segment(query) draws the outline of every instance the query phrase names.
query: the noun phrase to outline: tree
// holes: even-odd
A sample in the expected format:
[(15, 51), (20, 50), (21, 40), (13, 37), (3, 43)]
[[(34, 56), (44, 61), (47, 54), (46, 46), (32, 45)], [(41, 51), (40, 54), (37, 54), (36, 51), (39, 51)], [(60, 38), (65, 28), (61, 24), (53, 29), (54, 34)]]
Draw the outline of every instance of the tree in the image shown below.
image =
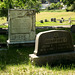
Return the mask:
[(56, 8), (59, 9), (63, 7), (60, 2), (57, 2), (56, 4)]
[(67, 5), (67, 7), (66, 11), (75, 11), (75, 0), (61, 0), (63, 3)]
[(61, 2), (62, 2), (68, 6), (69, 6), (75, 2), (75, 0), (61, 0)]
[[(20, 9), (35, 9), (37, 13), (38, 12), (39, 12), (40, 5), (40, 1), (38, 0), (3, 0), (3, 2), (1, 2), (0, 7), (0, 15), (6, 14), (3, 16), (7, 16), (7, 12), (9, 12), (6, 10), (11, 9), (15, 9), (13, 8)], [(3, 12), (6, 11), (6, 13)]]

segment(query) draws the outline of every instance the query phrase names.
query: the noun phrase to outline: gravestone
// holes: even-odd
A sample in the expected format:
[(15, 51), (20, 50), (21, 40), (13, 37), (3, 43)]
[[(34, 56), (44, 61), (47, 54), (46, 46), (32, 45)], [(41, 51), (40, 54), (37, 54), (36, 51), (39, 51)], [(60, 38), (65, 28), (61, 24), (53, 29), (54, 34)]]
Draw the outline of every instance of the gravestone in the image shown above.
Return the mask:
[(32, 62), (34, 62), (38, 64), (39, 64), (43, 63), (41, 64), (45, 63), (46, 64), (48, 62), (55, 61), (56, 59), (60, 59), (56, 57), (60, 57), (58, 56), (63, 57), (64, 53), (70, 52), (69, 53), (74, 51), (74, 47), (73, 47), (71, 34), (67, 31), (63, 30), (52, 30), (50, 31), (41, 32), (36, 36), (36, 40), (34, 54), (31, 54), (29, 55)]
[(8, 38), (7, 43), (10, 44), (23, 43), (33, 43), (35, 39), (35, 17), (36, 19), (35, 14), (35, 10), (31, 10), (17, 9), (10, 9), (8, 13), (8, 30), (9, 28), (8, 33)]
[(64, 21), (60, 20), (60, 24), (61, 23)]
[(48, 22), (47, 18), (46, 20), (45, 18), (45, 22)]
[(56, 18), (54, 18), (54, 22), (56, 22)]
[(62, 30), (64, 31), (60, 31), (54, 30), (55, 31), (51, 30), (53, 31), (48, 31), (39, 33), (36, 38), (36, 42), (34, 54), (39, 55), (44, 55), (49, 54), (58, 53), (65, 52), (74, 51), (72, 41), (71, 36), (69, 32)]
[(62, 16), (61, 20), (64, 22), (64, 18)]
[(72, 25), (71, 28), (71, 32), (74, 33), (75, 33), (75, 25)]
[(40, 20), (40, 23), (43, 23), (43, 20)]
[(54, 20), (54, 18), (51, 18), (51, 22), (55, 21)]

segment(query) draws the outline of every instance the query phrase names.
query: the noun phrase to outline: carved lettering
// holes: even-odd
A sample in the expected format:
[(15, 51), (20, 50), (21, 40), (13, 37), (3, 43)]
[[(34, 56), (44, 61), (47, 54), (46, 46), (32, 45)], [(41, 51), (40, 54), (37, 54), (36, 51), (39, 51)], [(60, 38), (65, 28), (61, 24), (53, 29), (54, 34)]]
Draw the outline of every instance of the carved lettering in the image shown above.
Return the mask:
[[(73, 48), (72, 39), (70, 33), (66, 31), (62, 31), (54, 30), (56, 31), (52, 31), (48, 32), (49, 31), (45, 32), (44, 32), (40, 34), (40, 32), (37, 36), (36, 39), (39, 39), (35, 42), (37, 43), (38, 41), (38, 45), (37, 47), (36, 45), (35, 50), (38, 50), (36, 51), (33, 52), (37, 55), (43, 55), (47, 54), (56, 53), (64, 52), (73, 51), (74, 49)], [(38, 37), (39, 34), (41, 36)], [(38, 46), (38, 49), (37, 48)], [(36, 52), (38, 53), (35, 53)]]

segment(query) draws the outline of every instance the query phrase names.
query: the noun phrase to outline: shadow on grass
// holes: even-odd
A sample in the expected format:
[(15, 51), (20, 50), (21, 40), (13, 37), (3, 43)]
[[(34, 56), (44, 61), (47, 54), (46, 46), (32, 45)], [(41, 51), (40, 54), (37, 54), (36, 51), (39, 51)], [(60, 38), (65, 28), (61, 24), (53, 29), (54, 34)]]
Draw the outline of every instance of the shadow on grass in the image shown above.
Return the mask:
[(3, 69), (5, 69), (6, 65), (13, 65), (24, 64), (28, 64), (29, 60), (29, 54), (33, 53), (34, 49), (34, 47), (12, 47), (7, 50), (0, 51), (0, 67), (1, 71)]
[(49, 70), (54, 70), (58, 71), (63, 70), (75, 70), (75, 60), (71, 59), (72, 60), (68, 60), (64, 58), (63, 59), (57, 60), (52, 63), (47, 63), (43, 65), (37, 65), (33, 64), (37, 67), (41, 67), (40, 68), (42, 67), (45, 68)]

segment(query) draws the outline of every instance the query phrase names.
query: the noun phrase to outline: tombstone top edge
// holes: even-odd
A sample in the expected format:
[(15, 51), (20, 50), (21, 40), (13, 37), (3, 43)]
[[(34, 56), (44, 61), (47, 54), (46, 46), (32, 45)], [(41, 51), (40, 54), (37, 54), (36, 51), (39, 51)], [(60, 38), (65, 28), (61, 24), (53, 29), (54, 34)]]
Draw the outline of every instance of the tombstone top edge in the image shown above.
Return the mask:
[(64, 32), (71, 33), (65, 30), (50, 30), (48, 31), (41, 32), (37, 34), (38, 37), (43, 34), (45, 33), (54, 32)]
[(8, 9), (8, 11), (15, 11), (13, 10), (22, 11), (22, 10), (26, 11), (28, 10), (29, 11), (35, 11), (35, 9)]

